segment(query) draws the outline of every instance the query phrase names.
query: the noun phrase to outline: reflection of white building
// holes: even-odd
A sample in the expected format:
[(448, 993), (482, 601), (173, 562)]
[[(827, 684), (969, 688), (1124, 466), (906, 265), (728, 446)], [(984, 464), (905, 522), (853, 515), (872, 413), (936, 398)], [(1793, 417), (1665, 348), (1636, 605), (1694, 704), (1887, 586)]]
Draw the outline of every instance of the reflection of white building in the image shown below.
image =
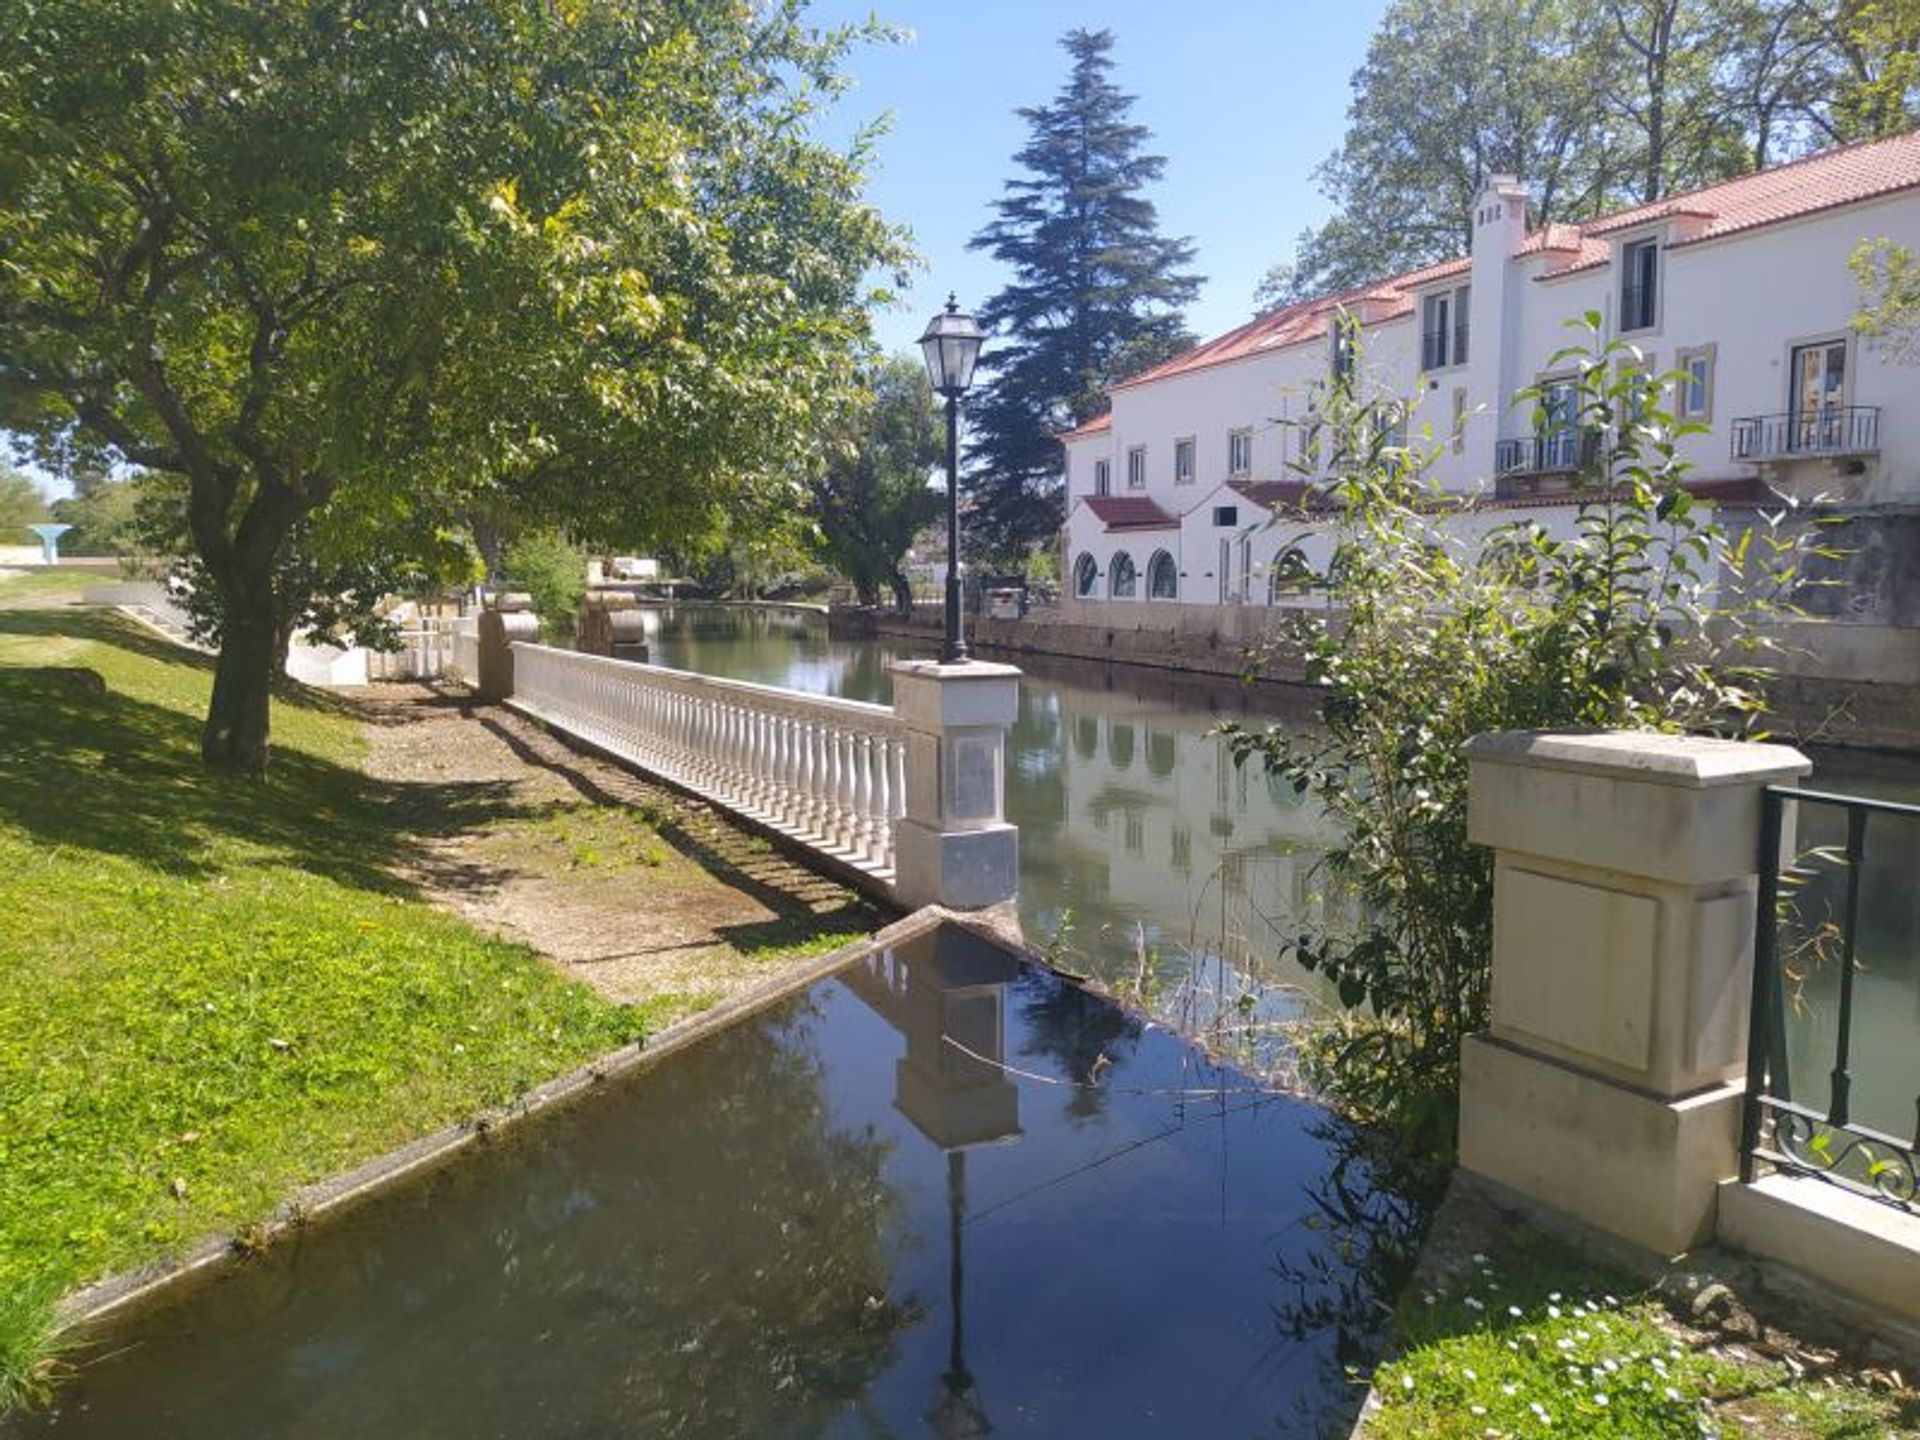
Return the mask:
[(1080, 693), (1061, 712), (1060, 763), (1064, 780), (1064, 816), (1048, 844), (1062, 853), (1040, 863), (1061, 865), (1094, 884), (1103, 879), (1110, 912), (1147, 923), (1150, 937), (1203, 949), (1228, 941), (1255, 941), (1262, 956), (1271, 956), (1274, 940), (1269, 923), (1312, 903), (1309, 875), (1322, 843), (1316, 812), (1285, 788), (1270, 783), (1257, 765), (1235, 767), (1223, 742), (1196, 727), (1192, 710), (1125, 695)]
[[(1705, 497), (1750, 507), (1771, 493), (1835, 496), (1858, 511), (1920, 505), (1920, 388), (1914, 372), (1876, 354), (1850, 327), (1861, 301), (1846, 260), (1863, 239), (1885, 236), (1920, 244), (1920, 133), (1828, 153), (1582, 224), (1529, 228), (1525, 189), (1511, 177), (1494, 177), (1474, 207), (1472, 253), (1343, 294), (1277, 310), (1115, 387), (1110, 414), (1065, 435), (1068, 508), (1064, 531), (1065, 619), (1109, 625), (1174, 624), (1183, 608), (1300, 604), (1302, 588), (1286, 550), (1312, 528), (1294, 522), (1319, 464), (1308, 420), (1336, 369), (1353, 363), (1335, 342), (1343, 312), (1361, 327), (1362, 392), (1416, 399), (1409, 430), (1437, 452), (1432, 478), (1450, 491), (1479, 496), (1487, 526), (1525, 506), (1551, 527), (1571, 520), (1570, 487), (1584, 441), (1572, 425), (1554, 356), (1573, 340), (1566, 322), (1591, 311), (1603, 316), (1606, 337), (1631, 341), (1649, 373), (1684, 372), (1664, 408), (1706, 429), (1679, 442)], [(1303, 542), (1305, 569), (1324, 561), (1325, 536)], [(1512, 404), (1517, 390), (1544, 386), (1541, 406)]]

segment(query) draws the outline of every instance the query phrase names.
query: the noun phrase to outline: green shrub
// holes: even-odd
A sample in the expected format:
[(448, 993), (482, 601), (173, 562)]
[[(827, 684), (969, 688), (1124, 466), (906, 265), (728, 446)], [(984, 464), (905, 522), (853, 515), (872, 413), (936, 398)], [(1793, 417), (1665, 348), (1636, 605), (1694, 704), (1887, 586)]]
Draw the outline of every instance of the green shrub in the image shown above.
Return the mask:
[(1320, 729), (1224, 727), (1237, 761), (1253, 760), (1322, 807), (1335, 837), (1320, 868), (1324, 901), (1285, 947), (1298, 963), (1331, 979), (1350, 1016), (1306, 1044), (1307, 1069), (1352, 1110), (1397, 1123), (1441, 1154), (1450, 1150), (1460, 1041), (1487, 1022), (1492, 894), (1491, 854), (1467, 841), (1467, 740), (1488, 730), (1585, 727), (1750, 731), (1764, 706), (1759, 683), (1770, 642), (1756, 622), (1788, 606), (1808, 533), (1762, 522), (1735, 533), (1689, 495), (1674, 442), (1699, 427), (1674, 426), (1630, 346), (1598, 343), (1599, 317), (1592, 315), (1584, 342), (1555, 355), (1548, 368), (1573, 373), (1573, 406), (1564, 420), (1582, 440), (1576, 533), (1556, 538), (1531, 519), (1499, 525), (1482, 539), (1460, 523), (1473, 502), (1438, 489), (1427, 476), (1433, 454), (1398, 442), (1405, 407), (1357, 400), (1342, 384), (1323, 397), (1308, 444), (1333, 460), (1317, 523), (1335, 528), (1332, 561), (1311, 580), (1327, 591), (1329, 609), (1299, 614), (1285, 641), (1324, 694)]

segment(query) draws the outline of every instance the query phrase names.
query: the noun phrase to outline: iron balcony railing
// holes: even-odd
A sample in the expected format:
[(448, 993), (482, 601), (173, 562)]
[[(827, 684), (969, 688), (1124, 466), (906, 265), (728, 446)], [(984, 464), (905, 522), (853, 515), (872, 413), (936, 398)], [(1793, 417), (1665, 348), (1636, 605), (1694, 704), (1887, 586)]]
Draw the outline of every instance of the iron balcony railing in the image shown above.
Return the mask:
[(1496, 445), (1496, 472), (1501, 475), (1579, 471), (1590, 467), (1597, 461), (1601, 436), (1597, 430), (1559, 429), (1528, 438), (1500, 440)]
[[(1763, 795), (1760, 877), (1742, 1155), (1742, 1179), (1750, 1184), (1761, 1166), (1814, 1178), (1920, 1215), (1920, 1046), (1909, 1041), (1870, 1059), (1882, 1106), (1888, 1091), (1913, 1098), (1914, 1127), (1903, 1136), (1861, 1122), (1855, 1089), (1863, 1069), (1857, 1049), (1856, 994), (1859, 987), (1863, 889), (1870, 819), (1886, 827), (1920, 819), (1920, 806), (1772, 786)], [(1803, 993), (1830, 965), (1838, 968), (1832, 979), (1834, 1039), (1824, 1107), (1795, 1096), (1803, 1088), (1790, 1060), (1789, 1009), (1799, 1023), (1812, 1023)], [(1802, 808), (1841, 811), (1846, 823), (1845, 845), (1782, 862), (1782, 837), (1793, 833)], [(1838, 897), (1816, 893), (1835, 865), (1842, 865)], [(1838, 917), (1812, 913), (1816, 904), (1838, 910)]]
[(1624, 332), (1650, 328), (1655, 322), (1656, 287), (1652, 284), (1623, 286), (1620, 329)]
[(1737, 460), (1761, 460), (1802, 456), (1834, 456), (1878, 453), (1880, 408), (1873, 406), (1835, 406), (1784, 414), (1736, 418), (1731, 425), (1731, 456)]

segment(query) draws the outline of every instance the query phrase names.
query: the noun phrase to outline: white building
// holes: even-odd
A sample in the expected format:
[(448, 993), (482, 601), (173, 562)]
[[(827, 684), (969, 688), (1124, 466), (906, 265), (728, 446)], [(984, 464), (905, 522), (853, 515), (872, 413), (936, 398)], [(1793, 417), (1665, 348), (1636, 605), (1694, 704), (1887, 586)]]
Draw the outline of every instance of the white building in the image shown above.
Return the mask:
[[(1863, 239), (1889, 237), (1920, 249), (1920, 133), (1844, 148), (1578, 225), (1528, 226), (1526, 191), (1513, 177), (1494, 177), (1474, 208), (1472, 253), (1343, 294), (1274, 311), (1113, 388), (1111, 414), (1064, 435), (1068, 511), (1063, 532), (1064, 621), (1115, 627), (1176, 626), (1204, 606), (1215, 620), (1256, 621), (1242, 609), (1310, 603), (1281, 554), (1296, 543), (1311, 567), (1329, 540), (1297, 522), (1314, 468), (1305, 420), (1333, 372), (1340, 312), (1360, 325), (1364, 390), (1414, 399), (1412, 433), (1438, 452), (1433, 480), (1477, 499), (1491, 526), (1523, 506), (1551, 525), (1570, 519), (1580, 437), (1571, 429), (1537, 428), (1534, 402), (1514, 402), (1518, 390), (1554, 384), (1553, 355), (1579, 339), (1566, 324), (1591, 311), (1603, 316), (1604, 336), (1633, 343), (1650, 373), (1686, 372), (1664, 407), (1707, 430), (1679, 442), (1692, 485), (1723, 504), (1763, 505), (1769, 495), (1828, 496), (1861, 515), (1920, 514), (1920, 370), (1884, 359), (1851, 328), (1862, 299), (1846, 261)], [(1920, 616), (1884, 612), (1920, 606), (1920, 594), (1894, 604), (1883, 595), (1844, 618), (1875, 622), (1896, 641), (1899, 680), (1920, 684)], [(1875, 673), (1859, 678), (1888, 679), (1884, 648), (1868, 644)], [(1920, 552), (1895, 563), (1920, 568)]]

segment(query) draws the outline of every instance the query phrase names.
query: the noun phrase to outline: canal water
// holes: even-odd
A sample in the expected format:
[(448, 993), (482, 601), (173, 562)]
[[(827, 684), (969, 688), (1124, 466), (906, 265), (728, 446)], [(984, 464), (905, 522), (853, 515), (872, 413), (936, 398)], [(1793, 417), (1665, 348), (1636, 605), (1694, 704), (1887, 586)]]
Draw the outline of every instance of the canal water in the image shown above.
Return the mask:
[[(1324, 992), (1318, 979), (1274, 959), (1294, 913), (1314, 902), (1311, 870), (1321, 844), (1314, 810), (1285, 787), (1270, 784), (1254, 766), (1237, 767), (1212, 729), (1223, 721), (1307, 720), (1299, 693), (1276, 687), (1249, 688), (1231, 680), (1022, 655), (1018, 714), (1008, 741), (1006, 801), (1009, 818), (1020, 827), (1020, 913), (1026, 936), (1059, 964), (1153, 996), (1171, 1020), (1194, 1025), (1200, 1013), (1239, 1014), (1245, 996), (1262, 1022), (1291, 1015)], [(930, 648), (903, 641), (853, 642), (830, 639), (816, 614), (694, 605), (649, 612), (653, 659), (666, 666), (856, 700), (891, 703), (891, 662), (929, 656)]]
[[(519, 1440), (602, 1436), (1345, 1435), (1361, 1396), (1344, 1367), (1364, 1359), (1410, 1213), (1349, 1165), (1343, 1131), (1310, 1103), (1271, 1092), (1084, 990), (955, 928), (857, 959), (832, 977), (354, 1211), (298, 1234), (255, 1261), (194, 1282), (85, 1340), (54, 1409), (0, 1423), (0, 1436), (301, 1440), (356, 1436)], [(1333, 1199), (1378, 1209), (1365, 1235), (1325, 1225)]]
[[(1021, 916), (1028, 939), (1044, 947), (1056, 935), (1064, 963), (1131, 989), (1143, 970), (1156, 979), (1156, 1008), (1170, 1020), (1201, 1032), (1210, 1017), (1239, 1015), (1242, 997), (1255, 996), (1253, 1032), (1326, 999), (1321, 981), (1276, 958), (1282, 936), (1317, 902), (1313, 869), (1323, 839), (1312, 808), (1250, 767), (1237, 770), (1211, 731), (1221, 720), (1307, 724), (1312, 713), (1297, 691), (1143, 669), (1023, 656), (1018, 719), (1009, 740), (1007, 807), (1021, 831)], [(1853, 1054), (1857, 1118), (1895, 1135), (1915, 1134), (1920, 1057), (1920, 824), (1883, 817), (1871, 825), (1864, 882)], [(931, 655), (931, 644), (832, 641), (818, 614), (682, 605), (650, 613), (655, 660), (670, 667), (888, 704), (890, 661)], [(1839, 966), (1807, 958), (1788, 1021), (1790, 1066), (1797, 1097), (1824, 1104), (1836, 1051)], [(1920, 763), (1911, 758), (1816, 747), (1810, 787), (1920, 802)], [(1840, 878), (1833, 864), (1812, 853), (1800, 910), (1810, 926), (1840, 913)], [(1806, 806), (1799, 825), (1802, 850), (1843, 842), (1845, 822), (1836, 813)]]

